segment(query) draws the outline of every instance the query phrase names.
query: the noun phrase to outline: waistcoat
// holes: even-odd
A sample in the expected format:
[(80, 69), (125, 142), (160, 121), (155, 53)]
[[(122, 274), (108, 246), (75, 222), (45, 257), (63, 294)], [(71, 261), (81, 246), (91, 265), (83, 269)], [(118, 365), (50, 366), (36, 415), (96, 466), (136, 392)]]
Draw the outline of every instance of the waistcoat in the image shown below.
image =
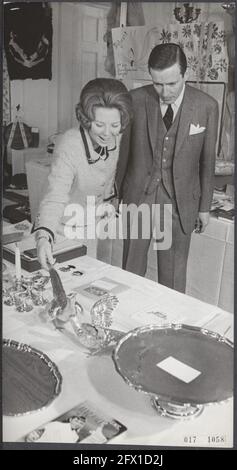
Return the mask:
[(174, 198), (175, 194), (173, 180), (173, 175), (172, 168), (177, 134), (181, 109), (180, 105), (178, 112), (175, 117), (174, 121), (171, 126), (169, 130), (167, 131), (164, 123), (162, 117), (161, 112), (158, 113), (157, 139), (152, 169), (151, 172), (151, 177), (146, 190), (146, 194), (151, 194), (157, 187), (162, 181), (163, 185), (171, 198)]

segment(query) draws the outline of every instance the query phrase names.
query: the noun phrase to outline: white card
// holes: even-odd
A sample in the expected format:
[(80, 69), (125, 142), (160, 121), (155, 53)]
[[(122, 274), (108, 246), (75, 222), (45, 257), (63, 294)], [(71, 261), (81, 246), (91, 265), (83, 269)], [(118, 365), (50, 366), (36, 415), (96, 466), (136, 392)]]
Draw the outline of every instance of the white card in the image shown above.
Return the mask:
[(92, 286), (104, 289), (108, 291), (109, 291), (117, 287), (117, 284), (110, 282), (108, 282), (100, 279), (91, 283), (91, 287)]
[(156, 364), (157, 366), (170, 374), (186, 383), (190, 383), (192, 381), (198, 376), (202, 373), (201, 372), (197, 370), (178, 360), (171, 356), (169, 356), (169, 357)]

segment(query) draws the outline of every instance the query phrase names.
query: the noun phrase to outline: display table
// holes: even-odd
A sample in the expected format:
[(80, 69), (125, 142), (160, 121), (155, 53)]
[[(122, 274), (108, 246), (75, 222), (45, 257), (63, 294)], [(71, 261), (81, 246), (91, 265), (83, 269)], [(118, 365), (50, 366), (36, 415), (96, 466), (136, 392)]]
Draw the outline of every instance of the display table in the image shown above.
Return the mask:
[[(24, 416), (10, 417), (3, 417), (3, 442), (21, 441), (26, 434), (37, 427), (55, 418), (84, 400), (89, 400), (100, 409), (121, 422), (128, 428), (126, 432), (111, 440), (111, 444), (177, 446), (231, 447), (233, 440), (233, 412), (232, 399), (225, 403), (206, 406), (201, 415), (188, 421), (181, 421), (159, 416), (151, 405), (149, 396), (137, 392), (126, 384), (116, 371), (110, 354), (101, 354), (89, 357), (81, 350), (77, 343), (55, 328), (51, 322), (45, 323), (39, 313), (39, 307), (30, 312), (19, 313), (12, 307), (4, 305), (3, 322), (3, 337), (24, 343), (43, 352), (56, 364), (63, 378), (61, 392), (50, 405), (43, 409)], [(126, 287), (117, 293), (119, 303), (113, 313), (113, 328), (126, 332), (138, 326), (149, 324), (160, 324), (161, 319), (147, 313), (158, 309), (167, 322), (175, 322), (204, 327), (233, 339), (233, 316), (217, 307), (204, 303), (189, 296), (176, 292), (147, 279), (135, 275), (86, 256), (82, 256), (71, 263), (84, 274), (80, 277), (74, 277), (63, 273), (62, 278), (67, 295), (74, 289), (96, 280), (106, 278), (115, 283), (119, 283)], [(215, 436), (222, 436), (222, 440), (216, 439)]]
[[(203, 234), (192, 233), (187, 269), (187, 276), (186, 293), (201, 300), (220, 307), (228, 311), (233, 313), (234, 309), (234, 223), (210, 217), (210, 222)], [(157, 277), (156, 256), (150, 247), (149, 253), (147, 277), (156, 281)]]
[[(187, 268), (187, 280), (186, 293), (201, 300), (220, 307), (230, 312), (234, 312), (234, 223), (217, 219), (211, 216), (209, 224), (204, 233), (200, 234), (192, 233), (190, 249)], [(110, 256), (105, 261), (117, 266), (121, 267), (122, 263), (123, 240), (112, 240), (110, 251)], [(146, 274), (146, 278), (156, 281), (158, 277), (157, 272), (157, 261), (156, 254), (151, 245), (148, 254), (148, 265)]]
[[(193, 233), (192, 236), (187, 271), (187, 293), (201, 300), (218, 306), (233, 313), (234, 295), (234, 223), (219, 220), (211, 217), (209, 225), (203, 234), (199, 234)], [(50, 163), (49, 159), (30, 161), (26, 165), (32, 223), (34, 220), (41, 200), (47, 187), (47, 179), (50, 169)], [(98, 255), (100, 259), (115, 266), (122, 267), (122, 259), (123, 241), (120, 239), (109, 241), (110, 249), (108, 253), (108, 243), (106, 243), (106, 250), (103, 252), (103, 244), (100, 246)], [(146, 277), (157, 282), (157, 269), (156, 254), (150, 246), (148, 257), (148, 265)]]

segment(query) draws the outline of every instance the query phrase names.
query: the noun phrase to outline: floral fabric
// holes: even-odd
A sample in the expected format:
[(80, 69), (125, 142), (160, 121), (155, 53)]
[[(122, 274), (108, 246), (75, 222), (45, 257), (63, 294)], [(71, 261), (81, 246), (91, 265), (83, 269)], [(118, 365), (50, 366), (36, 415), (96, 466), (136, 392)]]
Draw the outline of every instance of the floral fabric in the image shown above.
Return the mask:
[(187, 57), (189, 77), (189, 80), (215, 82), (228, 82), (228, 60), (226, 40), (226, 36), (223, 22), (210, 23), (174, 24), (161, 25), (153, 26), (141, 26), (117, 28), (112, 29), (113, 46), (116, 70), (116, 77), (120, 79), (143, 80), (150, 80), (147, 65), (149, 55), (154, 46), (160, 43), (166, 43), (173, 42), (179, 44), (183, 49)]

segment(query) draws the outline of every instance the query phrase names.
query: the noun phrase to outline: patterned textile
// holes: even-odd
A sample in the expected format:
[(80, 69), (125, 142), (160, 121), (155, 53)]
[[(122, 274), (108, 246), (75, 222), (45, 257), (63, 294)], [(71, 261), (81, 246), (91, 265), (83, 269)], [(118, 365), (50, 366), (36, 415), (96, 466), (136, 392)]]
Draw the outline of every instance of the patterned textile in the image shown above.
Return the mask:
[(163, 115), (163, 120), (165, 124), (167, 131), (169, 130), (172, 124), (173, 120), (173, 113), (174, 115), (173, 110), (171, 104), (169, 104), (166, 112), (164, 116)]
[(173, 42), (179, 44), (183, 49), (187, 57), (189, 77), (189, 80), (199, 81), (220, 82), (228, 82), (228, 60), (225, 31), (223, 22), (210, 23), (174, 24), (151, 26), (130, 27), (116, 28), (112, 29), (113, 45), (114, 54), (116, 69), (116, 76), (118, 79), (145, 80), (150, 80), (150, 76), (147, 69), (147, 64), (149, 55), (154, 46), (160, 43), (168, 43)]
[[(121, 1), (114, 1), (111, 6), (110, 10), (107, 17), (107, 31), (104, 36), (104, 40), (107, 44), (107, 56), (105, 62), (105, 70), (111, 74), (115, 76), (115, 68), (113, 51), (112, 36), (111, 29), (120, 26)], [(127, 9), (126, 22), (127, 26), (141, 25), (145, 25), (145, 22), (142, 5), (136, 2), (129, 2), (127, 5)]]
[(8, 3), (4, 5), (4, 44), (8, 68), (9, 76), (11, 80), (18, 79), (40, 79), (44, 78), (48, 79), (52, 78), (51, 64), (52, 60), (52, 11), (50, 6), (45, 2), (16, 2), (14, 3)]
[(3, 52), (3, 123), (7, 124), (10, 120), (11, 113), (10, 98), (10, 84), (8, 72), (7, 67), (6, 59), (4, 51)]

